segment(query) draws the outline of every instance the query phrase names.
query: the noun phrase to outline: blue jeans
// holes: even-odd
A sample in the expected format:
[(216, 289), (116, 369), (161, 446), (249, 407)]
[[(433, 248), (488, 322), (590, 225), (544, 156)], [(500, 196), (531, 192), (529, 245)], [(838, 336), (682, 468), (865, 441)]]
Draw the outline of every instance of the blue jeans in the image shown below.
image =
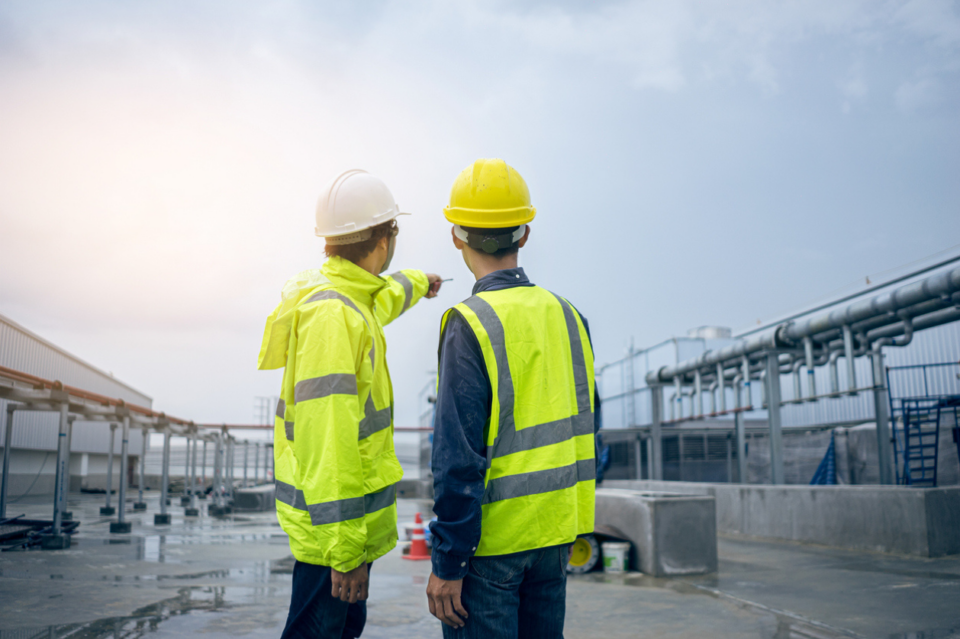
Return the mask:
[(469, 616), (463, 628), (456, 629), (443, 625), (444, 639), (562, 639), (565, 611), (566, 566), (568, 561), (569, 546), (565, 545), (503, 556), (473, 557), (462, 586), (461, 601)]
[[(290, 607), (282, 639), (353, 639), (360, 637), (366, 621), (366, 601), (359, 601), (353, 605), (332, 596), (331, 568), (296, 561), (293, 571), (293, 581)], [(372, 564), (368, 564), (368, 575)]]

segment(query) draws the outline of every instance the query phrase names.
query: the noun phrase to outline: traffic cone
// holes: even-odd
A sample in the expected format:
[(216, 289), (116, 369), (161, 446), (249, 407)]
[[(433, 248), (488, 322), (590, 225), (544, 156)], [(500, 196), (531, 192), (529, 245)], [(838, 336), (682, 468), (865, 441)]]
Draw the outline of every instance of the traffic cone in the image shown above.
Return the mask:
[(417, 513), (415, 519), (415, 526), (413, 530), (411, 546), (409, 554), (403, 555), (403, 559), (412, 560), (427, 560), (431, 558), (426, 545), (422, 519), (420, 513)]

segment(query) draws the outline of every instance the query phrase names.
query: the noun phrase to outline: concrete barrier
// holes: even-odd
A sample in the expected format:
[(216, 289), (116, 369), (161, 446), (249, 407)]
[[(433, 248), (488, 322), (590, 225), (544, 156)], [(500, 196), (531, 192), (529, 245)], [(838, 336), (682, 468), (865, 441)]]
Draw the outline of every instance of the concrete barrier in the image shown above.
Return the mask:
[(694, 495), (709, 495), (715, 497), (717, 530), (724, 534), (821, 544), (835, 547), (868, 550), (926, 557), (936, 557), (960, 553), (960, 487), (922, 488), (887, 486), (780, 486), (678, 482), (644, 480), (604, 481), (603, 488), (618, 488), (645, 491), (662, 491)]
[(262, 512), (275, 510), (275, 488), (272, 484), (253, 487), (235, 489), (232, 507), (235, 512)]
[(596, 532), (629, 540), (633, 545), (629, 567), (655, 577), (713, 573), (717, 571), (717, 536), (714, 498), (709, 496), (672, 493), (602, 488), (596, 491)]

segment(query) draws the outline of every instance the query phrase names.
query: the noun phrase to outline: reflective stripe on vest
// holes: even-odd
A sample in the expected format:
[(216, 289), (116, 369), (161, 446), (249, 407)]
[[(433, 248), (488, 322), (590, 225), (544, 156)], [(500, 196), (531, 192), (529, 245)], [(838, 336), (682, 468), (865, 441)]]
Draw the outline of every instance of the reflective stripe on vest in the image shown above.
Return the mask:
[(316, 504), (307, 504), (302, 490), (296, 489), (293, 485), (277, 480), (275, 492), (276, 500), (294, 508), (309, 513), (312, 525), (317, 526), (342, 522), (359, 518), (391, 506), (396, 500), (396, 484), (391, 485), (377, 492), (360, 497)]

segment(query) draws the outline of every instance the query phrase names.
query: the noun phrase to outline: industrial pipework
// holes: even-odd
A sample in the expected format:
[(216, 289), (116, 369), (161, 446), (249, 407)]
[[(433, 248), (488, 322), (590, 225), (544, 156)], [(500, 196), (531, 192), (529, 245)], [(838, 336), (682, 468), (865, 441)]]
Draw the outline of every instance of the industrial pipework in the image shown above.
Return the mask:
[[(783, 404), (780, 391), (781, 375), (794, 374), (794, 403), (841, 395), (837, 359), (844, 357), (846, 364), (846, 393), (852, 395), (871, 390), (874, 398), (881, 484), (893, 484), (893, 473), (889, 413), (882, 350), (884, 346), (902, 347), (910, 343), (915, 332), (960, 320), (960, 268), (954, 268), (859, 302), (803, 320), (785, 322), (762, 333), (746, 337), (715, 351), (709, 350), (692, 359), (648, 373), (646, 380), (652, 391), (653, 424), (651, 431), (655, 458), (652, 465), (655, 478), (662, 479), (661, 438), (663, 386), (672, 385), (677, 410), (676, 420), (685, 419), (680, 398), (689, 393), (691, 397), (689, 418), (703, 418), (703, 385), (708, 384), (711, 393), (719, 389), (721, 400), (713, 404), (725, 412), (724, 390), (729, 379), (735, 396), (737, 450), (743, 450), (745, 434), (741, 411), (752, 410), (750, 384), (753, 379), (762, 381), (764, 406), (768, 409), (771, 449), (771, 474), (774, 484), (782, 484), (784, 479), (780, 408)], [(871, 358), (872, 384), (862, 388), (857, 386), (854, 359), (865, 354)], [(818, 396), (813, 369), (823, 365), (829, 366), (831, 387), (828, 393)], [(800, 369), (806, 369), (807, 384), (802, 383)], [(745, 402), (741, 402), (741, 390), (746, 389)], [(675, 415), (671, 401), (671, 419)]]

